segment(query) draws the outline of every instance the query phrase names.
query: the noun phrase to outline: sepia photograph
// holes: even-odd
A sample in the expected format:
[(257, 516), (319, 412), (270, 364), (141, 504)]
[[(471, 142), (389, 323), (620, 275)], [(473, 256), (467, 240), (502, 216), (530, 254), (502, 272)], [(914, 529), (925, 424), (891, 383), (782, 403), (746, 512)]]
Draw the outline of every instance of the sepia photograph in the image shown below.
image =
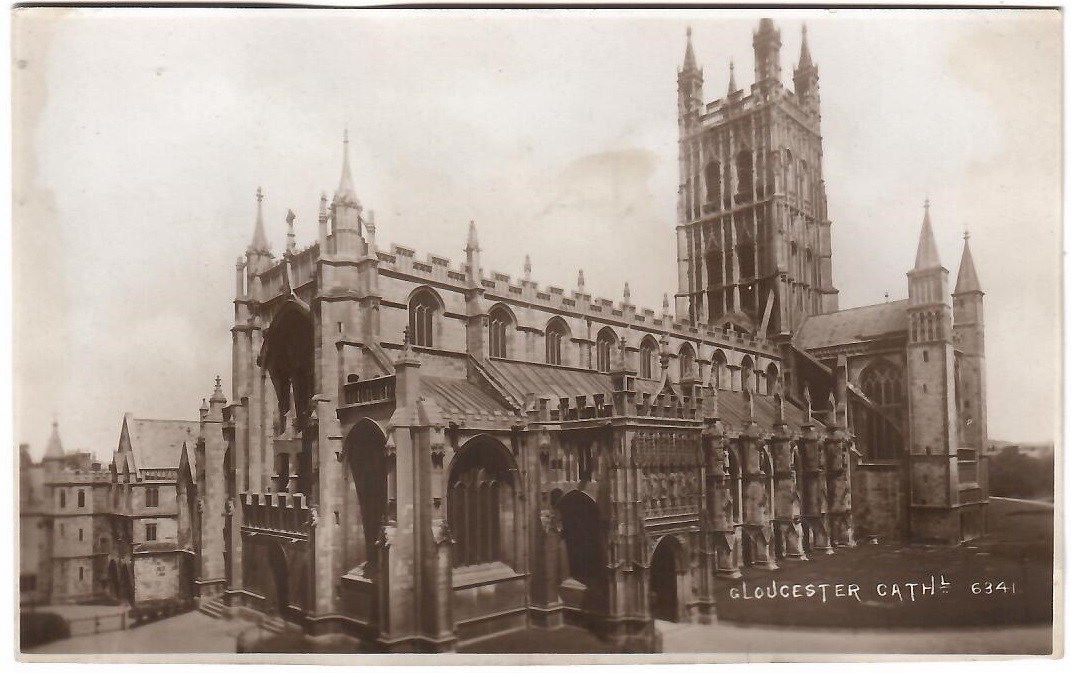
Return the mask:
[(412, 654), (443, 654), (433, 664), (791, 662), (1063, 656), (1062, 471), (1063, 20), (1062, 9), (388, 9), (26, 6), (12, 8), (12, 371), (18, 512), (13, 533), (15, 659), (22, 662), (322, 663), (413, 664)]

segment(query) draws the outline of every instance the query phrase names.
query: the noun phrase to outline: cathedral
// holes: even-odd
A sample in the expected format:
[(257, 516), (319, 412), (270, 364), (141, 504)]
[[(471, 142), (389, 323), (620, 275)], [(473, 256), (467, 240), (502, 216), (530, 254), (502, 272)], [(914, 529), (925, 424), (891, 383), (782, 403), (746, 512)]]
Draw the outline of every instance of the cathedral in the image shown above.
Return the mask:
[(475, 223), (470, 225), (462, 262), (399, 245), (379, 246), (375, 217), (358, 199), (344, 141), (340, 184), (331, 199), (320, 198), (317, 240), (298, 248), (291, 217), (284, 251), (275, 256), (268, 241), (260, 190), (250, 246), (236, 264), (230, 402), (219, 385), (203, 405), (179, 488), (189, 501), (198, 595), (216, 613), (267, 615), (307, 634), (345, 634), (385, 651), (440, 652), (514, 629), (581, 625), (625, 651), (656, 651), (655, 620), (715, 620), (715, 587), (748, 566), (774, 570), (868, 540), (957, 544), (986, 531), (983, 295), (966, 240), (953, 292), (936, 245), (927, 203), (905, 300), (841, 310), (833, 282), (831, 235), (823, 177), (819, 77), (805, 37), (789, 90), (782, 82), (779, 30), (765, 18), (754, 33), (754, 84), (738, 88), (734, 72), (725, 96), (707, 103), (690, 33), (677, 79), (680, 177), (677, 217), (678, 289), (657, 311), (632, 305), (628, 287), (617, 301), (588, 295), (581, 276), (572, 290), (522, 278), (486, 270)]

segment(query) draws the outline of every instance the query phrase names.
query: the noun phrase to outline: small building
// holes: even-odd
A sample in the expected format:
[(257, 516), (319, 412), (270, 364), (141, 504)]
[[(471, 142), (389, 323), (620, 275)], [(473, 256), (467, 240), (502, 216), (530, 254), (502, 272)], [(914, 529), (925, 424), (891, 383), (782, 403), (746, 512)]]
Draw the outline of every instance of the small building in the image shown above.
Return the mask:
[(181, 597), (182, 545), (179, 538), (178, 473), (183, 447), (196, 436), (197, 422), (190, 421), (138, 419), (128, 413), (124, 418), (119, 443), (110, 468), (111, 494), (110, 512), (111, 528), (115, 541), (108, 556), (109, 595), (134, 604)]

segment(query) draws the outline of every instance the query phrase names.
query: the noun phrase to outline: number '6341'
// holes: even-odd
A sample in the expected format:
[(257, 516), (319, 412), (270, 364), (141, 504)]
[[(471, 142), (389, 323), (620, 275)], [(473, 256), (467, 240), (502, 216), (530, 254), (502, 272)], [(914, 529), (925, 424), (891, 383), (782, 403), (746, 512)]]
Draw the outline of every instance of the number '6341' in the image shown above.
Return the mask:
[(972, 583), (970, 588), (972, 594), (979, 595), (991, 595), (999, 593), (1016, 593), (1016, 587), (1014, 582), (1009, 584), (1004, 581), (1000, 581), (995, 583), (991, 581), (985, 581)]

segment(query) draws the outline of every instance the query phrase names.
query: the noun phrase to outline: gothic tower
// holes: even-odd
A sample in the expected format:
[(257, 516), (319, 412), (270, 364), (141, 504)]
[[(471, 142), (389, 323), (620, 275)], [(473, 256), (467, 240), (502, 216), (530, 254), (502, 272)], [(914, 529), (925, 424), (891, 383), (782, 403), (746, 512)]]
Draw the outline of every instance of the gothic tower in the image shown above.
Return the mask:
[(953, 295), (953, 341), (956, 348), (957, 380), (959, 399), (961, 443), (966, 447), (983, 450), (987, 442), (987, 419), (983, 301), (984, 293), (981, 289), (975, 268), (969, 244), (969, 234), (965, 233), (963, 250), (955, 288)]
[(912, 537), (918, 540), (959, 542), (958, 516), (952, 511), (958, 504), (957, 452), (958, 448), (958, 411), (956, 407), (955, 355), (952, 339), (952, 313), (947, 270), (941, 264), (933, 232), (927, 200), (914, 268), (907, 274), (909, 287), (907, 367), (909, 416), (910, 505)]
[(690, 34), (683, 67), (678, 74), (680, 176), (677, 229), (679, 284), (675, 307), (678, 318), (770, 336), (787, 335), (808, 315), (836, 311), (838, 294), (832, 283), (830, 231), (823, 178), (818, 75), (804, 34), (799, 61), (794, 71), (795, 93), (781, 83), (780, 33), (769, 19), (763, 19), (753, 37), (755, 81), (748, 92), (737, 88), (732, 63), (726, 97), (701, 105), (703, 72), (697, 67)]

